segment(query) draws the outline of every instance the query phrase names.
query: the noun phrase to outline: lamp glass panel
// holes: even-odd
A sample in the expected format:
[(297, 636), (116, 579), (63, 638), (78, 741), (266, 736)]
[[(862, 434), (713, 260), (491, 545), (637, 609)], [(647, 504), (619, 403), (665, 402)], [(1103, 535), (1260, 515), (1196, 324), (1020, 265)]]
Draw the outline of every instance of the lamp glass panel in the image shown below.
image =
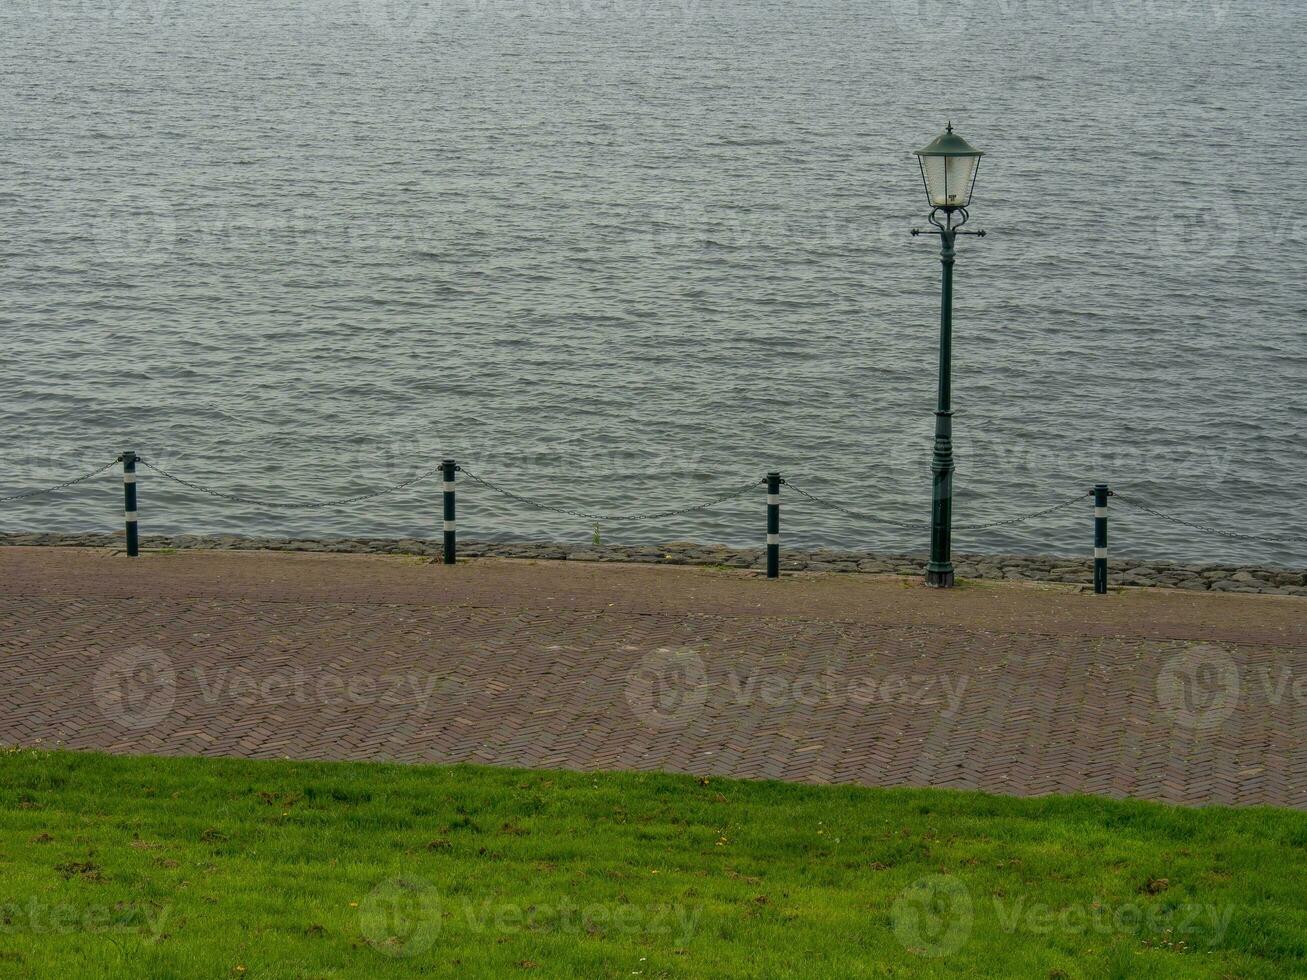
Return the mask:
[(924, 156), (920, 158), (930, 203), (935, 207), (966, 207), (969, 203), (978, 157), (946, 157)]

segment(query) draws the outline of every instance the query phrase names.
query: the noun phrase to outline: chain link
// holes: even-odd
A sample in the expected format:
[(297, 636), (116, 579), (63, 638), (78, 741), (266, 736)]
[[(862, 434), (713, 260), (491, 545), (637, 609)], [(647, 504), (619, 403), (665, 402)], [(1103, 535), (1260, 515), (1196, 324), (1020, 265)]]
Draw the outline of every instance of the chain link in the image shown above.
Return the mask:
[(1130, 507), (1165, 521), (1226, 538), (1241, 540), (1281, 547), (1307, 544), (1305, 541), (1293, 539), (1287, 542), (1279, 540), (1275, 540), (1223, 530), (1169, 515), (1120, 495), (1120, 492), (1113, 492), (1114, 499)]
[(196, 491), (218, 498), (242, 504), (277, 509), (310, 509), (335, 507), (376, 498), (414, 485), (441, 471), (439, 465), (408, 480), (380, 490), (333, 500), (304, 503), (270, 503), (216, 490), (173, 475), (159, 467), (139, 457), (137, 462), (168, 480)]
[(566, 515), (597, 522), (614, 522), (658, 519), (706, 510), (721, 503), (740, 497), (764, 483), (766, 479), (760, 479), (705, 502), (679, 509), (643, 514), (622, 515), (618, 514), (595, 514), (547, 505), (515, 493), (471, 472), (464, 467), (460, 467), (460, 472), (471, 481), (508, 498), (538, 510)]
[(98, 476), (117, 464), (121, 460), (120, 456), (92, 472), (53, 486), (25, 491), (10, 496), (0, 497), (0, 502), (6, 502), (47, 493), (52, 493), (85, 482)]
[[(910, 530), (929, 530), (932, 526), (930, 522), (900, 522), (882, 517), (874, 517), (852, 511), (800, 488), (787, 480), (782, 482), (790, 489), (814, 502), (853, 518), (871, 523), (879, 523)], [(1072, 497), (1058, 502), (1044, 509), (1010, 518), (981, 524), (961, 525), (953, 525), (953, 530), (979, 530), (1000, 527), (1011, 526), (1056, 512), (1084, 499), (1088, 494), (1080, 493)]]

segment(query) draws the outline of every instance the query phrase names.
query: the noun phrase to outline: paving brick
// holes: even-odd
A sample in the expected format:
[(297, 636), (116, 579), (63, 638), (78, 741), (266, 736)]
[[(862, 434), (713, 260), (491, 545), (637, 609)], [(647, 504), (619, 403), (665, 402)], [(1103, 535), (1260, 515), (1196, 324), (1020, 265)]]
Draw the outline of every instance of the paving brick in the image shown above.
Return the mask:
[[(482, 763), (541, 768), (662, 770), (807, 782), (956, 787), (1019, 795), (1082, 792), (1196, 804), (1307, 806), (1307, 708), (1294, 697), (1292, 681), (1307, 675), (1307, 649), (1295, 599), (1152, 593), (1132, 614), (1117, 603), (1014, 584), (943, 596), (890, 580), (816, 574), (796, 583), (768, 583), (744, 573), (672, 568), (486, 563), (471, 571), (348, 556), (198, 555), (126, 565), (95, 552), (0, 550), (0, 743), (161, 754)], [(1219, 683), (1227, 667), (1239, 694), (1231, 704)], [(1257, 679), (1267, 676), (1291, 681), (1276, 695)], [(1179, 678), (1169, 689), (1158, 685), (1167, 670)]]

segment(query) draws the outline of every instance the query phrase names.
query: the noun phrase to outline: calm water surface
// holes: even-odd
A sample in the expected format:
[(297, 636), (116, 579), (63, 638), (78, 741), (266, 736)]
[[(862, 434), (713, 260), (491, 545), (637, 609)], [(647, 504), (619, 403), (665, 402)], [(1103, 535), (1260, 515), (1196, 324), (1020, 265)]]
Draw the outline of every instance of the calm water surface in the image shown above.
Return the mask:
[[(1141, 556), (1307, 562), (1303, 426), (1306, 392), (1303, 178), (1307, 13), (1292, 0), (1043, 0), (945, 5), (929, 0), (610, 0), (603, 2), (344, 0), (14, 0), (0, 11), (0, 434), (9, 449), (0, 495), (81, 473), (130, 447), (182, 476), (267, 500), (269, 507), (232, 504), (142, 479), (144, 530), (434, 535), (439, 500), (432, 483), (350, 508), (278, 512), (271, 505), (347, 495), (409, 478), (447, 454), (526, 496), (587, 510), (651, 512), (695, 502), (771, 468), (848, 507), (900, 521), (927, 519), (939, 270), (933, 241), (907, 235), (925, 216), (912, 156), (950, 117), (986, 156), (972, 216), (991, 236), (963, 241), (959, 262), (955, 386), (959, 524), (1032, 512), (1102, 479), (1166, 511), (1283, 544), (1223, 540), (1114, 509), (1113, 548)], [(4, 504), (3, 529), (115, 529), (121, 517), (114, 475), (58, 494)], [(589, 539), (590, 525), (470, 488), (460, 496), (461, 530), (475, 537)], [(760, 541), (761, 496), (683, 518), (601, 526), (606, 540)], [(784, 513), (788, 541), (921, 550), (927, 537), (796, 502)], [(964, 550), (1084, 552), (1092, 542), (1088, 503), (1027, 525), (956, 535)]]

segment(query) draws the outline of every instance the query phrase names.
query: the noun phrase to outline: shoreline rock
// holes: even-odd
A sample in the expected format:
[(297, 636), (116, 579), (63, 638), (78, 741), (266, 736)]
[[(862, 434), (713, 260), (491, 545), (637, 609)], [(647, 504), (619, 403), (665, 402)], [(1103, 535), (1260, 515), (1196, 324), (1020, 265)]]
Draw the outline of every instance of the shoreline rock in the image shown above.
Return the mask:
[[(712, 566), (757, 569), (766, 566), (763, 548), (740, 548), (683, 541), (660, 544), (624, 545), (565, 544), (556, 542), (482, 542), (470, 540), (459, 542), (459, 556)], [(1307, 596), (1307, 570), (1202, 562), (1192, 563), (1124, 558), (1110, 564), (1109, 584), (1207, 591)], [(255, 550), (434, 556), (441, 555), (440, 541), (408, 538), (304, 538), (183, 534), (141, 536), (144, 549)], [(1086, 585), (1092, 584), (1092, 561), (1084, 556), (956, 554), (953, 558), (958, 579), (1042, 581)], [(781, 570), (873, 574), (922, 575), (926, 554), (884, 554), (850, 549), (782, 549)], [(0, 546), (122, 547), (122, 534), (59, 532), (0, 532)]]

